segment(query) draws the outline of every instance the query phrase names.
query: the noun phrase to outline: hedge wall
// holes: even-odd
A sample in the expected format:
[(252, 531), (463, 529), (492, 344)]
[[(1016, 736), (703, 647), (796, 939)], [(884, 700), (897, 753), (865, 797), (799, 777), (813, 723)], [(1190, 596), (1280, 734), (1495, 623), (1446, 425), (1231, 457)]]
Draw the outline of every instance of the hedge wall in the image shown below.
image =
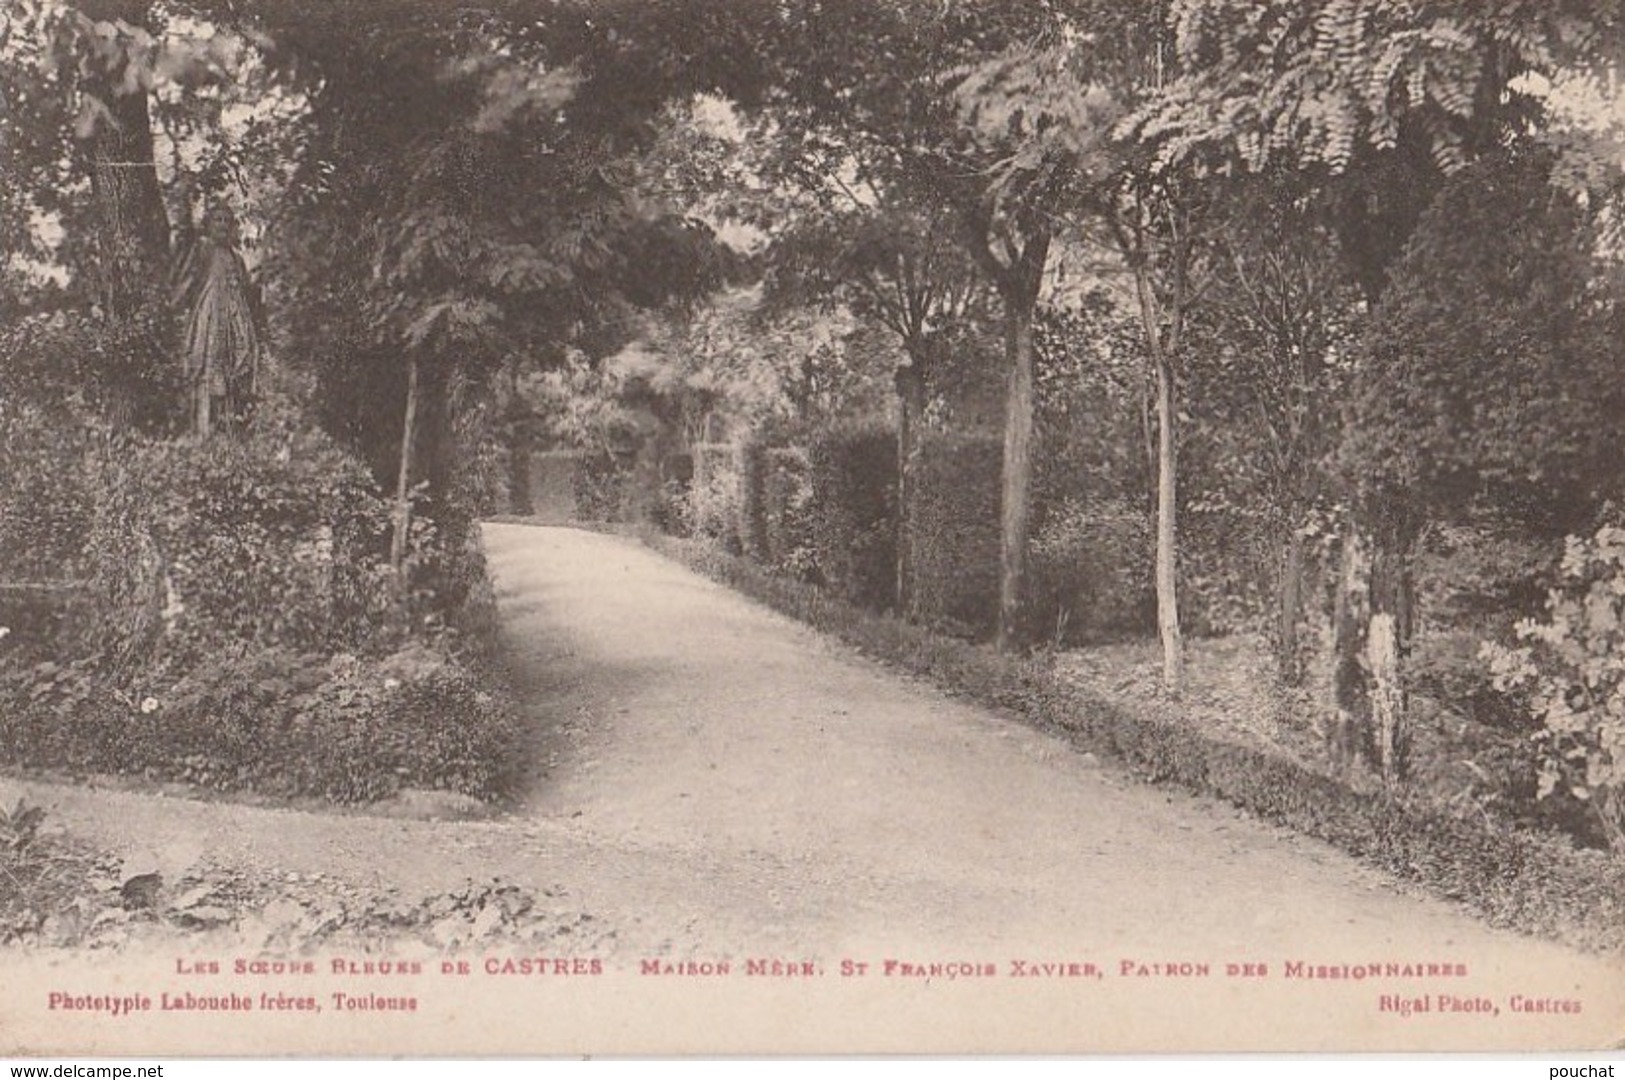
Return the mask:
[(1011, 710), (1026, 723), (1061, 734), (1075, 745), (1119, 759), (1148, 780), (1219, 798), (1259, 817), (1325, 841), (1400, 878), (1464, 904), (1492, 922), (1599, 952), (1625, 952), (1625, 861), (1604, 852), (1577, 849), (1563, 838), (1521, 831), (1476, 817), (1456, 817), (1437, 807), (1383, 793), (1358, 793), (1294, 762), (1222, 740), (1186, 722), (1143, 715), (1099, 699), (1054, 677), (1039, 661), (1019, 661), (845, 603), (812, 586), (783, 579), (708, 546), (645, 533), (644, 542), (701, 573), (833, 635), (865, 653), (932, 680), (942, 688), (986, 706)]
[(604, 451), (582, 453), (577, 460), (571, 479), (575, 518), (583, 521), (618, 522), (626, 520), (626, 506), (633, 465), (626, 455), (619, 455)]
[(814, 556), (820, 578), (838, 597), (878, 611), (894, 604), (896, 592), (896, 553), (895, 512), (897, 473), (896, 434), (882, 425), (867, 424), (837, 428), (818, 437), (809, 449), (810, 498), (809, 509)]
[(930, 435), (921, 440), (910, 501), (911, 569), (911, 617), (923, 623), (977, 636), (990, 635), (996, 627), (999, 596), (1000, 558), (1000, 508), (1003, 447), (999, 437)]
[(743, 550), (739, 529), (742, 489), (740, 478), (738, 455), (734, 446), (726, 443), (697, 444), (693, 449), (693, 476), (686, 495), (688, 529), (693, 536), (712, 539), (735, 553)]

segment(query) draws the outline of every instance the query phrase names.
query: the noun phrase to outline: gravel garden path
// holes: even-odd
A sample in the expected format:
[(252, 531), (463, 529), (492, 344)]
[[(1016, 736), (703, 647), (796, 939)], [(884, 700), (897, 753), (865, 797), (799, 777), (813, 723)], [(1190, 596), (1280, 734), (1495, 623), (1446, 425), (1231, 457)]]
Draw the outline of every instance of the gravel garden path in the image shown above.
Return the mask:
[[(148, 844), (178, 865), (199, 859), (256, 872), (431, 892), (493, 877), (541, 891), (591, 918), (593, 954), (637, 972), (645, 960), (741, 965), (753, 957), (809, 964), (833, 979), (843, 958), (891, 970), (888, 984), (926, 985), (902, 966), (948, 963), (969, 983), (989, 964), (1009, 987), (1016, 960), (1042, 972), (1026, 1015), (1049, 1016), (1067, 979), (1098, 980), (1117, 1002), (1151, 1006), (1160, 1019), (1140, 1032), (1131, 1019), (1100, 1035), (1103, 1046), (1155, 1045), (1181, 1022), (1192, 1046), (1416, 1045), (1471, 1049), (1531, 1042), (1600, 1047), (1625, 1038), (1625, 967), (1485, 927), (1443, 902), (1419, 897), (1328, 847), (1252, 820), (1223, 805), (1146, 786), (1052, 738), (909, 681), (622, 538), (560, 528), (488, 525), (485, 537), (517, 685), (535, 723), (533, 782), (519, 807), (483, 820), (292, 810), (136, 792), (0, 781), (0, 798), (14, 800), (22, 788), (76, 835), (117, 850)], [(1371, 964), (1463, 965), (1466, 976), (1356, 980), (1312, 977), (1316, 967)], [(1485, 999), (1496, 1016), (1430, 1015), (1399, 1019), (1381, 997)], [(1246, 1012), (1205, 1021), (1204, 1010), (1234, 1008), (1244, 981), (1229, 974), (1249, 962), (1268, 970)], [(942, 1048), (976, 1039), (977, 1005), (938, 1001), (938, 1019), (964, 1012), (963, 1028), (945, 1031)], [(1578, 1016), (1522, 1015), (1513, 1001), (1581, 1001)]]

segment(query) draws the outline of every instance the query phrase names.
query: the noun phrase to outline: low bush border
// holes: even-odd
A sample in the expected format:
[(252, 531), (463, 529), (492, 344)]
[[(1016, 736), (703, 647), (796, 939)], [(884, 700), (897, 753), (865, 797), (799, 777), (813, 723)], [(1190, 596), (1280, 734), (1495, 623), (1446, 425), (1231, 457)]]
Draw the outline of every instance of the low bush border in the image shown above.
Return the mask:
[(335, 804), (370, 804), (392, 798), (404, 789), (446, 791), (500, 806), (520, 787), (526, 730), (501, 668), (477, 654), (417, 643), (381, 657), (324, 656), (283, 649), (224, 655), (170, 683), (133, 689), (84, 662), (0, 668), (0, 766), (23, 775), (124, 776), (159, 783), (180, 782), (201, 792), (246, 793), (286, 800), (314, 798)]
[(1074, 746), (1122, 761), (1148, 780), (1223, 800), (1258, 817), (1323, 841), (1445, 899), (1461, 903), (1491, 923), (1600, 953), (1625, 953), (1625, 862), (1602, 852), (1577, 849), (1563, 839), (1448, 814), (1438, 808), (1388, 793), (1356, 791), (1301, 765), (1256, 748), (1226, 742), (1177, 719), (1142, 716), (1059, 680), (1038, 663), (1000, 656), (988, 648), (945, 638), (892, 617), (863, 611), (805, 583), (788, 580), (696, 541), (675, 539), (644, 529), (632, 534), (649, 547), (703, 575), (835, 637), (865, 654), (926, 678), (957, 696), (1013, 713), (1028, 724), (1066, 737)]

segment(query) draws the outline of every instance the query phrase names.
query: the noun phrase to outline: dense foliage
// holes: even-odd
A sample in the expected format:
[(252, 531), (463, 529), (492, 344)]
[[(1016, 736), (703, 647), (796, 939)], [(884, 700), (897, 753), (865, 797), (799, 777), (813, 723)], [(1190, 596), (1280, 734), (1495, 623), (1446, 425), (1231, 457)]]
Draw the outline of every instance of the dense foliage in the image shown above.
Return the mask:
[[(910, 511), (915, 537), (911, 570), (913, 582), (909, 615), (923, 624), (984, 639), (992, 632), (997, 617), (999, 546), (997, 519), (1002, 448), (997, 438), (928, 434), (921, 440), (917, 481), (912, 487)], [(1035, 563), (1048, 553), (1041, 540), (1034, 545)]]
[(422, 646), (375, 659), (263, 647), (218, 653), (176, 677), (154, 672), (115, 682), (91, 663), (44, 663), (0, 674), (0, 753), (15, 765), (75, 774), (98, 773), (192, 783), (209, 790), (249, 790), (275, 795), (320, 797), (343, 803), (377, 801), (405, 787), (452, 790), (487, 800), (512, 793), (518, 724), (501, 697), (468, 667)]
[[(1583, 0), (1460, 7), (1385, 0), (939, 3), (928, 0), (617, 4), (499, 0), (476, 9), (387, 0), (343, 14), (330, 5), (177, 0), (27, 0), (0, 36), (0, 585), (28, 585), (0, 616), (31, 632), (0, 636), (12, 759), (56, 767), (152, 770), (210, 782), (365, 799), (394, 780), (495, 791), (504, 723), (460, 658), (486, 589), (474, 520), (496, 508), (533, 513), (546, 488), (573, 517), (644, 522), (707, 541), (853, 603), (1020, 651), (1159, 636), (1166, 694), (1183, 692), (1185, 635), (1260, 640), (1273, 655), (1282, 712), (1301, 711), (1350, 785), (1426, 786), (1469, 725), (1500, 812), (1619, 842), (1608, 663), (1618, 644), (1599, 597), (1613, 585), (1611, 522), (1622, 466), (1619, 107), (1603, 78), (1621, 45), (1617, 12)], [(1604, 809), (1590, 826), (1522, 806), (1544, 789)], [(353, 781), (293, 758), (330, 741)], [(1505, 651), (1493, 676), (1478, 649), (1487, 638)], [(1552, 590), (1550, 623), (1520, 625)], [(1530, 732), (1554, 751), (1537, 777)]]
[(1588, 539), (1569, 538), (1562, 558), (1559, 582), (1549, 596), (1544, 620), (1526, 619), (1517, 626), (1518, 646), (1485, 645), (1497, 689), (1518, 693), (1539, 725), (1536, 735), (1540, 746), (1539, 797), (1544, 799), (1560, 791), (1589, 807), (1609, 846), (1625, 851), (1625, 600), (1625, 530), (1610, 524)]
[(321, 440), (257, 433), (239, 442), (130, 444), (117, 447), (99, 476), (94, 518), (85, 533), (89, 583), (85, 599), (97, 614), (84, 636), (87, 647), (118, 661), (188, 667), (226, 647), (286, 648), (319, 653), (365, 648), (380, 639), (392, 614), (393, 582), (387, 562), (388, 512), (364, 468)]
[(896, 434), (881, 425), (838, 427), (819, 437), (809, 449), (809, 508), (814, 558), (819, 576), (836, 595), (856, 602), (885, 603), (896, 595), (895, 485), (892, 481), (896, 468)]

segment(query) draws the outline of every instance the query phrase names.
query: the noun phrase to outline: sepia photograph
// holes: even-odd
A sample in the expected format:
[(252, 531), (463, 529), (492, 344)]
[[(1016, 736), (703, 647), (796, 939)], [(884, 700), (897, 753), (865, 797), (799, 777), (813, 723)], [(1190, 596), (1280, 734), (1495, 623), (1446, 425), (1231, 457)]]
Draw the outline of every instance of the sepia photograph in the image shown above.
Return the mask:
[(1597, 0), (0, 0), (0, 1057), (54, 1059), (1604, 1053), (1625, 1048), (1625, 8)]

